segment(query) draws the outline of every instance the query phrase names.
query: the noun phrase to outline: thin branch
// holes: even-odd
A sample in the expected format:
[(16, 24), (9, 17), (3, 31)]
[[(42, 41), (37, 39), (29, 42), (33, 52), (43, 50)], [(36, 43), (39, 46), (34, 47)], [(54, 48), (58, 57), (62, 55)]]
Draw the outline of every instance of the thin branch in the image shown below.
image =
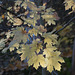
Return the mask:
[(61, 31), (68, 26), (68, 25), (71, 21), (75, 19), (75, 15), (73, 18), (68, 21), (69, 22), (65, 24), (62, 28), (55, 32), (56, 33), (60, 32)]
[(15, 22), (7, 13), (6, 15), (14, 22)]
[(21, 15), (17, 15), (17, 17), (20, 17), (25, 15), (23, 14), (19, 14)]
[[(0, 5), (0, 6), (2, 9), (7, 11), (16, 16), (17, 16), (17, 14), (5, 8)], [(23, 22), (25, 21), (20, 17), (16, 17), (18, 18)]]
[(22, 0), (21, 4), (20, 2), (20, 8), (22, 4), (23, 4), (24, 0)]

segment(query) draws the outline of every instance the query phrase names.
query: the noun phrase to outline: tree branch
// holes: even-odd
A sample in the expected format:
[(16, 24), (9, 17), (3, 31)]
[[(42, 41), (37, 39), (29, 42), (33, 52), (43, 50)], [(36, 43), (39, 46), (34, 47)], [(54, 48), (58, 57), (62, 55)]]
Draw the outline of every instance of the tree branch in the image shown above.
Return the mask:
[(61, 31), (68, 26), (68, 25), (71, 21), (75, 19), (75, 15), (73, 18), (68, 21), (69, 22), (65, 24), (62, 28), (55, 32), (56, 33), (60, 32)]
[[(17, 14), (5, 8), (0, 5), (0, 7), (4, 10), (8, 11), (9, 12), (15, 16), (17, 16)], [(20, 17), (16, 17), (18, 18), (23, 22), (25, 21)]]

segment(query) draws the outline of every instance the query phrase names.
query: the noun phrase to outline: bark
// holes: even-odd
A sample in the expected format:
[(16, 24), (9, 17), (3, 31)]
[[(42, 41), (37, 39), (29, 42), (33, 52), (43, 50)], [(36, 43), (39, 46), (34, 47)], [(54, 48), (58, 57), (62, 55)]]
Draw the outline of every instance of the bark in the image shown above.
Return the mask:
[(73, 50), (72, 61), (72, 75), (75, 75), (75, 39), (74, 37), (74, 41)]

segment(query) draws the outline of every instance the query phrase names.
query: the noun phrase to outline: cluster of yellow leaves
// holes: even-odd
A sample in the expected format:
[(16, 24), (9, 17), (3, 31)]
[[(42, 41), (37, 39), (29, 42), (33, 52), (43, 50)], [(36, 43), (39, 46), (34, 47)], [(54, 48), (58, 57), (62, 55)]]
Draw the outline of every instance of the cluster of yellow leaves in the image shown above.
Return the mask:
[(17, 50), (17, 53), (23, 53), (21, 56), (21, 60), (24, 60), (27, 56), (28, 59), (36, 53), (34, 52), (39, 53), (40, 51), (41, 48), (42, 50), (42, 41), (41, 43), (40, 39), (35, 39), (37, 40), (33, 40), (32, 44), (28, 45), (23, 45), (22, 44), (21, 49)]
[[(41, 16), (37, 14), (37, 12), (45, 9), (45, 7), (44, 6), (40, 6), (38, 9), (34, 2), (32, 2), (28, 0), (26, 1), (25, 1), (22, 3), (22, 1), (15, 1), (15, 6), (17, 5), (20, 5), (20, 3), (22, 7), (23, 6), (26, 10), (27, 6), (32, 10), (31, 12), (27, 12), (26, 14), (26, 11), (24, 15), (27, 15), (29, 13), (30, 14), (30, 18), (20, 17), (25, 21), (24, 24), (28, 24), (31, 25), (31, 23), (34, 27), (35, 25), (37, 22), (37, 21), (40, 17)], [(17, 11), (16, 7), (15, 8), (15, 11)]]
[[(54, 9), (51, 8), (45, 9), (45, 6), (39, 6), (38, 8), (35, 4), (34, 2), (31, 2), (31, 1), (25, 1), (22, 3), (22, 1), (15, 1), (15, 6), (17, 5), (20, 5), (21, 4), (21, 6), (27, 7), (28, 6), (32, 10), (31, 12), (27, 12), (27, 15), (29, 13), (30, 14), (30, 17), (29, 18), (25, 18), (25, 17), (21, 16), (22, 19), (25, 21), (24, 24), (29, 24), (29, 25), (33, 25), (34, 26), (36, 25), (38, 19), (39, 20), (40, 19), (40, 15), (38, 14), (39, 11), (41, 11), (41, 13), (42, 14), (41, 17), (44, 19), (45, 19), (46, 22), (47, 22), (47, 24), (51, 25), (52, 24), (55, 25), (56, 23), (55, 23), (55, 20), (58, 20), (60, 18), (58, 16)], [(21, 25), (22, 24), (22, 21), (19, 18), (17, 18), (12, 15), (13, 14), (7, 13), (8, 14), (7, 19), (14, 24), (13, 25)], [(16, 7), (14, 9), (15, 10), (15, 13), (19, 11), (20, 7), (18, 6), (18, 7)], [(23, 13), (23, 15), (26, 15), (26, 13)], [(42, 10), (45, 10), (45, 11), (42, 11)], [(21, 3), (22, 3), (22, 4)]]
[[(17, 48), (17, 53), (20, 54), (21, 54), (21, 59), (22, 61), (26, 59), (27, 57), (28, 61), (28, 66), (34, 65), (32, 66), (36, 68), (34, 69), (38, 69), (39, 66), (41, 66), (45, 68), (46, 67), (48, 68), (46, 69), (50, 72), (54, 71), (53, 70), (53, 66), (56, 70), (60, 71), (61, 67), (61, 64), (59, 62), (63, 63), (64, 62), (63, 58), (60, 57), (60, 52), (55, 50), (57, 50), (56, 44), (57, 45), (58, 44), (57, 39), (58, 36), (55, 34), (50, 33), (46, 33), (46, 29), (45, 31), (45, 29), (42, 29), (42, 32), (45, 32), (45, 33), (44, 33), (40, 36), (44, 37), (44, 44), (46, 44), (46, 48), (44, 50), (43, 47), (43, 42), (38, 39), (32, 41), (32, 44), (26, 45), (28, 44), (24, 45), (26, 44), (21, 44), (19, 49), (19, 44), (17, 44), (21, 42), (21, 40), (25, 41), (25, 36), (26, 38), (25, 33), (27, 36), (28, 34), (27, 35), (26, 33), (23, 28), (19, 27), (21, 28), (17, 27), (17, 31), (16, 29), (13, 33), (15, 34), (14, 37), (15, 37), (14, 40), (17, 40), (17, 43), (13, 44), (10, 48), (10, 51), (14, 50), (14, 47)], [(11, 65), (8, 66), (10, 66), (14, 69), (15, 68)], [(44, 52), (40, 54), (41, 51), (42, 51)], [(20, 35), (20, 34), (22, 34), (21, 38)], [(19, 68), (22, 66), (18, 66)], [(38, 25), (37, 28), (39, 29)], [(44, 55), (47, 57), (42, 56)]]
[(19, 50), (17, 50), (17, 53), (22, 53), (21, 58), (21, 60), (25, 60), (27, 56), (28, 62), (28, 66), (34, 65), (32, 66), (36, 68), (34, 69), (38, 69), (39, 66), (46, 67), (46, 64), (45, 59), (42, 54), (37, 54), (41, 51), (39, 50), (42, 49), (42, 41), (41, 43), (40, 39), (35, 39), (37, 40), (33, 40), (32, 44), (28, 45), (22, 45), (22, 48)]
[[(41, 15), (42, 18), (45, 19), (46, 22), (47, 22), (47, 24), (51, 25), (51, 24), (54, 24), (55, 25), (56, 24), (54, 20), (58, 20), (59, 18), (57, 14), (54, 9), (51, 8), (45, 9), (45, 6), (39, 6), (39, 8), (37, 8), (37, 6), (34, 3), (29, 1), (29, 2), (26, 2), (28, 7), (29, 7), (30, 9), (33, 10), (34, 14), (31, 14), (31, 16), (33, 16), (34, 17), (34, 22), (35, 22), (35, 20), (39, 19), (39, 17), (40, 15), (36, 15), (36, 12), (41, 11), (41, 13), (42, 15)], [(45, 11), (42, 11), (42, 10), (45, 10)], [(37, 11), (35, 12), (35, 11)], [(34, 25), (34, 24), (33, 25)]]
[[(39, 66), (41, 66), (45, 68), (46, 67), (48, 68), (46, 69), (50, 72), (54, 71), (53, 70), (53, 66), (56, 70), (60, 71), (61, 67), (61, 64), (59, 62), (63, 63), (64, 62), (63, 57), (62, 59), (59, 55), (62, 53), (58, 51), (53, 51), (57, 49), (56, 46), (52, 46), (57, 44), (57, 38), (58, 36), (54, 34), (49, 33), (45, 33), (42, 35), (45, 39), (44, 38), (44, 43), (48, 43), (46, 44), (46, 48), (43, 50), (43, 54), (39, 54), (40, 50), (44, 49), (43, 48), (42, 44), (42, 40), (41, 42), (40, 39), (33, 40), (32, 44), (28, 45), (22, 45), (20, 50), (19, 48), (17, 51), (17, 53), (21, 54), (19, 53), (22, 53), (21, 58), (21, 60), (25, 60), (26, 56), (28, 60), (28, 66), (34, 65), (32, 66), (36, 68), (34, 69), (38, 69)], [(46, 57), (42, 56), (45, 55), (46, 55)]]
[[(28, 38), (28, 34), (30, 34), (32, 37), (33, 33), (36, 37), (38, 33), (41, 34), (43, 33), (41, 32), (46, 32), (46, 28), (45, 30), (44, 28), (41, 24), (40, 26), (36, 26), (36, 30), (35, 28), (31, 29), (30, 29), (28, 33), (25, 31), (23, 27), (17, 27), (16, 29), (12, 29), (13, 34), (14, 36), (13, 40), (16, 40), (16, 43), (10, 47), (10, 51), (14, 50), (14, 48), (15, 46), (18, 50), (19, 45), (18, 42), (19, 44), (22, 40), (25, 44)], [(41, 30), (40, 31), (40, 29), (41, 29)], [(34, 42), (34, 41), (33, 40), (33, 42)], [(36, 41), (36, 43), (37, 43), (37, 42)], [(36, 44), (35, 43), (35, 45), (36, 45)]]
[[(65, 0), (64, 4), (65, 2), (65, 9), (67, 10), (71, 8), (72, 6), (72, 12), (75, 12), (75, 0)], [(70, 13), (71, 13), (71, 12), (70, 11)]]
[[(28, 24), (33, 25), (33, 29), (30, 29), (27, 33), (26, 30), (25, 31), (23, 27), (16, 27), (16, 29), (13, 29), (12, 32), (14, 35), (14, 36), (13, 40), (17, 40), (15, 41), (17, 42), (10, 47), (10, 51), (14, 50), (14, 47), (16, 47), (18, 55), (19, 54), (21, 54), (21, 56), (20, 56), (22, 61), (26, 59), (27, 57), (28, 62), (28, 66), (34, 65), (32, 66), (36, 68), (34, 69), (38, 69), (39, 66), (42, 66), (43, 68), (47, 67), (47, 69), (50, 73), (51, 72), (53, 71), (53, 67), (54, 68), (59, 71), (60, 71), (61, 67), (61, 64), (59, 62), (63, 63), (64, 62), (63, 58), (60, 57), (61, 52), (55, 50), (57, 50), (57, 47), (56, 47), (58, 43), (57, 41), (57, 37), (59, 37), (55, 34), (53, 34), (49, 32), (50, 33), (45, 33), (48, 31), (44, 28), (45, 27), (41, 25), (39, 26), (35, 26), (37, 22), (37, 20), (41, 19), (40, 18), (40, 15), (38, 15), (39, 10), (41, 12), (41, 16), (47, 23), (48, 24), (50, 25), (53, 24), (55, 25), (55, 20), (58, 20), (59, 18), (57, 14), (54, 9), (51, 8), (45, 9), (45, 5), (37, 7), (34, 3), (30, 1), (25, 1), (23, 4), (22, 1), (18, 1), (18, 3), (16, 0), (15, 6), (18, 5), (20, 5), (22, 2), (22, 6), (26, 5), (25, 6), (26, 9), (27, 5), (33, 12), (30, 13), (30, 17), (29, 18), (21, 17), (25, 22), (24, 25), (25, 23)], [(41, 34), (41, 37), (45, 38), (44, 39), (44, 43), (38, 39), (32, 41), (32, 44), (26, 45), (28, 44), (25, 44), (28, 38), (28, 34), (30, 34), (31, 37), (34, 33), (35, 36), (37, 36), (37, 34)], [(10, 17), (11, 18), (7, 17), (8, 20), (9, 18), (12, 23), (12, 17), (14, 21), (15, 20), (17, 19), (15, 18), (14, 17), (14, 16), (8, 13), (8, 14)], [(19, 44), (22, 40), (23, 42), (23, 43), (22, 45), (21, 43), (19, 48)], [(14, 12), (20, 11), (19, 10), (19, 8), (16, 10), (16, 7), (15, 9), (16, 11)], [(43, 47), (43, 43), (45, 45), (46, 43), (46, 48)], [(17, 65), (16, 66), (20, 68), (22, 66)], [(16, 22), (18, 24), (17, 22), (19, 21), (20, 22), (18, 19)], [(15, 22), (14, 23), (14, 25), (16, 25)], [(19, 23), (20, 25), (22, 24), (20, 23)], [(20, 61), (19, 64), (21, 64)], [(44, 10), (46, 11), (41, 11)], [(46, 57), (43, 56), (45, 55)], [(12, 66), (11, 64), (10, 66)]]
[[(61, 64), (59, 62), (63, 63), (65, 61), (61, 58), (63, 57), (58, 56), (62, 53), (58, 51), (56, 51), (57, 47), (56, 48), (55, 43), (57, 46), (57, 38), (58, 36), (54, 34), (46, 33), (42, 35), (44, 36), (42, 37), (46, 38), (44, 39), (44, 43), (47, 43), (46, 48), (44, 50), (43, 54), (46, 55), (46, 59), (44, 60), (46, 60), (47, 70), (50, 72), (54, 71), (53, 70), (54, 67), (56, 71), (57, 69), (59, 72), (61, 68)], [(53, 47), (53, 45), (54, 45), (54, 46)], [(55, 50), (55, 51), (54, 52), (54, 50)]]

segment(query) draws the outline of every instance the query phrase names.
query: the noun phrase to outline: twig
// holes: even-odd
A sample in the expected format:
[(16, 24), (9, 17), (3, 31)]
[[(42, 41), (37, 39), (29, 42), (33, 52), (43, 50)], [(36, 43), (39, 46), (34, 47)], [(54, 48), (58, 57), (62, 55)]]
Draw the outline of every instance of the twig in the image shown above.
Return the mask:
[(20, 2), (20, 8), (22, 4), (23, 4), (24, 0), (22, 0), (21, 4)]
[[(17, 14), (5, 8), (0, 5), (0, 6), (2, 9), (7, 11), (16, 16), (17, 16)], [(23, 22), (25, 21), (20, 17), (16, 17), (18, 18)]]
[(19, 14), (21, 15), (17, 15), (17, 17), (20, 17), (25, 15), (23, 14)]
[(7, 13), (6, 15), (14, 22), (15, 22)]
[(75, 15), (71, 20), (67, 21), (69, 22), (65, 24), (62, 28), (55, 32), (56, 33), (60, 32), (61, 31), (68, 26), (69, 23), (74, 19), (75, 19)]

